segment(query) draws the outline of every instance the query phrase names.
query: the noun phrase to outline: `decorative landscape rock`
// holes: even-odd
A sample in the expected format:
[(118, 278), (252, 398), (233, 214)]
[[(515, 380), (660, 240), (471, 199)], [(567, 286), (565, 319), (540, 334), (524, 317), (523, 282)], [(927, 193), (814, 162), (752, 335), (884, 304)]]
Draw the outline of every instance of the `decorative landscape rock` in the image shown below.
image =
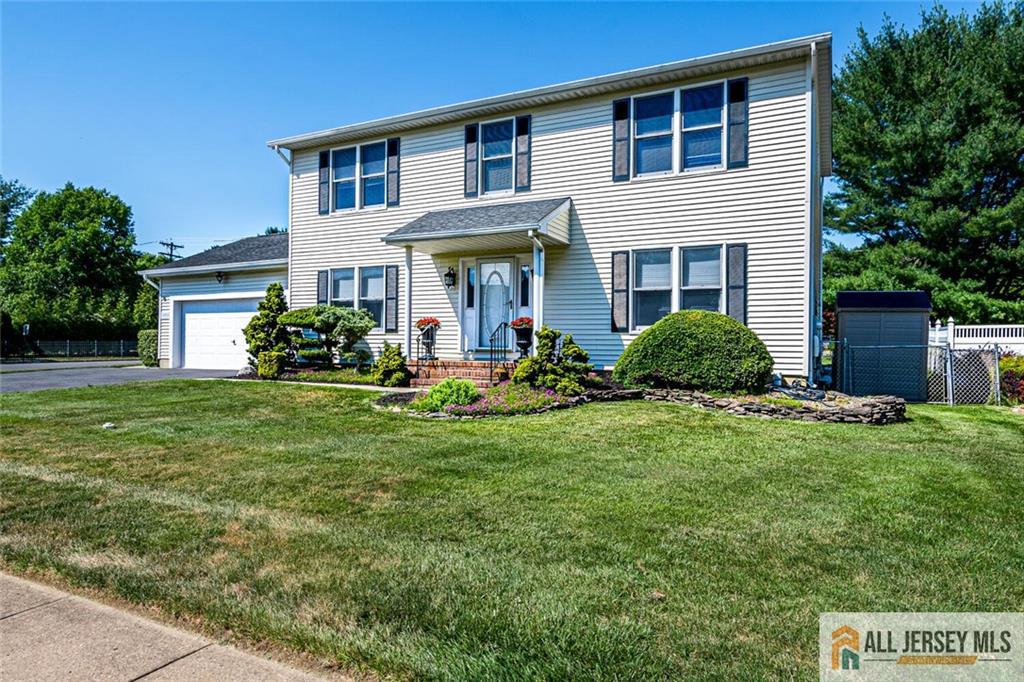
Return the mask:
[(242, 368), (236, 373), (235, 378), (242, 379), (259, 379), (256, 370), (251, 365), (247, 365)]

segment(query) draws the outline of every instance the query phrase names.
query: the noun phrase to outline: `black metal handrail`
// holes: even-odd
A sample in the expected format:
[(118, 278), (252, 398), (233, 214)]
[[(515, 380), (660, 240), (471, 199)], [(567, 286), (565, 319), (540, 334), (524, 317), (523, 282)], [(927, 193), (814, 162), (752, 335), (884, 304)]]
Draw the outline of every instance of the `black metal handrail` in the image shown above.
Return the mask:
[[(436, 358), (433, 352), (436, 344), (436, 336), (437, 328), (425, 327), (420, 329), (416, 339), (416, 357), (417, 361), (431, 361), (436, 359)], [(423, 338), (429, 331), (431, 331), (434, 335), (434, 343), (428, 348), (428, 352), (425, 356), (422, 352), (421, 346), (426, 344), (424, 343)]]
[[(507, 360), (508, 344), (508, 331), (510, 327), (508, 322), (502, 321), (495, 329), (490, 336), (489, 341), (489, 378), (491, 383), (494, 384), (494, 369), (498, 364), (504, 364)], [(501, 357), (500, 363), (498, 359), (499, 352)]]

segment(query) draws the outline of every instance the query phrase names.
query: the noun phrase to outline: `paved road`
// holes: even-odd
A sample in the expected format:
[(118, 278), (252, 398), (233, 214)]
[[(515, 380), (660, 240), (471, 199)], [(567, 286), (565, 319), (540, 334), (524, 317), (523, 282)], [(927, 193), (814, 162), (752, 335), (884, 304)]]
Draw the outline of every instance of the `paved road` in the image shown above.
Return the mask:
[(184, 680), (312, 682), (317, 678), (295, 669), (183, 631), (165, 626), (95, 602), (12, 576), (0, 573), (0, 676), (5, 680), (24, 682), (39, 680), (136, 680), (157, 681)]
[(29, 371), (39, 371), (60, 370), (76, 368), (114, 367), (136, 366), (141, 364), (138, 360), (91, 360), (87, 361), (42, 361), (19, 363), (8, 363), (0, 364), (0, 374)]
[(56, 388), (66, 388), (118, 384), (134, 381), (159, 380), (177, 378), (233, 377), (237, 372), (233, 370), (208, 370), (151, 368), (138, 366), (118, 367), (90, 367), (84, 368), (64, 366), (58, 370), (7, 372), (6, 368), (0, 369), (0, 393), (35, 391)]

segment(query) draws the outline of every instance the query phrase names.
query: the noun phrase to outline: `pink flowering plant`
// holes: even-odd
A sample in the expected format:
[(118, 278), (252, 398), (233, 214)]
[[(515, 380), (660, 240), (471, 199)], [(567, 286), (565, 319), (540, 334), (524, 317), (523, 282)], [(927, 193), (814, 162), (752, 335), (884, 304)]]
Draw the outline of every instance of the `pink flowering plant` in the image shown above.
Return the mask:
[(550, 389), (532, 387), (528, 385), (504, 382), (487, 390), (482, 398), (471, 403), (463, 405), (449, 405), (443, 409), (445, 413), (455, 416), (472, 416), (528, 414), (553, 405), (562, 403), (565, 399)]

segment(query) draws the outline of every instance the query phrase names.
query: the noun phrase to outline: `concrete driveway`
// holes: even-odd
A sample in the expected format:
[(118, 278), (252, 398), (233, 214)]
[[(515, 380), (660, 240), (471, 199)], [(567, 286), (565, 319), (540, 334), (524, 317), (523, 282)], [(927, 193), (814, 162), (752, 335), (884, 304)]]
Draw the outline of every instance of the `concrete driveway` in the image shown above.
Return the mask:
[(139, 365), (123, 366), (81, 367), (68, 363), (62, 366), (46, 365), (41, 367), (36, 371), (27, 371), (22, 364), (19, 370), (10, 371), (5, 367), (0, 367), (0, 393), (34, 391), (57, 388), (67, 388), (119, 384), (134, 381), (146, 381), (179, 378), (192, 378), (231, 377), (237, 374), (235, 370), (168, 369), (143, 367)]

